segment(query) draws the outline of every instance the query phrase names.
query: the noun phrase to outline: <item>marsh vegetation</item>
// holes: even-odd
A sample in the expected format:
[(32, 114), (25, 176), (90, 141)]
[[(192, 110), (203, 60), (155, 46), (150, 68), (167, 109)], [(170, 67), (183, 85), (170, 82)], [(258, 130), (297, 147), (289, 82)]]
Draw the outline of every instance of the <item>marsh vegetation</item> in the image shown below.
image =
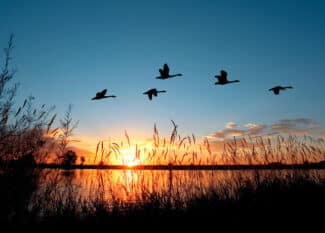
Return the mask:
[[(5, 50), (5, 59), (0, 76), (0, 224), (11, 231), (25, 231), (29, 230), (54, 231), (68, 227), (79, 229), (118, 225), (123, 226), (159, 224), (164, 226), (174, 224), (181, 226), (224, 224), (232, 222), (243, 223), (248, 221), (252, 224), (257, 221), (267, 222), (270, 218), (289, 219), (317, 224), (321, 217), (318, 213), (324, 210), (324, 177), (325, 143), (323, 139), (307, 136), (281, 135), (235, 138), (217, 143), (206, 138), (198, 139), (194, 136), (181, 136), (178, 132), (178, 127), (173, 120), (170, 137), (161, 136), (155, 124), (152, 138), (145, 146), (138, 144), (125, 131), (125, 139), (121, 141), (102, 141), (98, 142), (94, 158), (79, 157), (68, 145), (75, 140), (71, 137), (78, 123), (72, 119), (70, 106), (55, 128), (57, 117), (54, 106), (35, 106), (35, 97), (29, 96), (21, 103), (15, 103), (15, 97), (19, 84), (12, 83), (16, 71), (10, 69), (11, 54), (14, 47), (12, 35)], [(198, 166), (205, 165), (261, 165), (260, 170), (173, 170), (173, 166), (180, 165)], [(266, 165), (297, 164), (305, 165), (319, 163), (318, 169), (289, 170), (263, 169)], [(136, 165), (168, 166), (166, 170), (135, 170), (131, 168)], [(128, 170), (101, 170), (101, 165), (131, 165)], [(84, 169), (88, 164), (100, 165), (91, 170)], [(74, 167), (78, 160), (79, 170)], [(56, 165), (51, 169), (45, 165)], [(128, 154), (122, 153), (127, 148)]]

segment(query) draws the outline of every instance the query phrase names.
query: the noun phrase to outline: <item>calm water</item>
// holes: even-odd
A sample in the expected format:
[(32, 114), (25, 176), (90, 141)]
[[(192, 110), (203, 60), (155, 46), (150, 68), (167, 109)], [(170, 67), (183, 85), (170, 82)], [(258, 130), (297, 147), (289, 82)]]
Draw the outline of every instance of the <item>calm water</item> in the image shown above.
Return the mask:
[(296, 173), (303, 173), (323, 179), (325, 178), (325, 170), (293, 171), (284, 170), (278, 171), (264, 170), (257, 173), (251, 170), (239, 171), (230, 170), (226, 171), (222, 170), (204, 171), (197, 170), (193, 171), (143, 170), (73, 170), (69, 171), (45, 169), (40, 172), (39, 187), (35, 194), (35, 198), (38, 200), (42, 199), (46, 203), (56, 200), (76, 200), (80, 202), (89, 201), (103, 200), (108, 206), (113, 203), (123, 203), (144, 202), (155, 198), (172, 202), (179, 202), (186, 203), (187, 200), (207, 194), (213, 190), (226, 195), (235, 195), (238, 187), (246, 182), (258, 179), (264, 179), (271, 176), (277, 176), (281, 177), (294, 175)]

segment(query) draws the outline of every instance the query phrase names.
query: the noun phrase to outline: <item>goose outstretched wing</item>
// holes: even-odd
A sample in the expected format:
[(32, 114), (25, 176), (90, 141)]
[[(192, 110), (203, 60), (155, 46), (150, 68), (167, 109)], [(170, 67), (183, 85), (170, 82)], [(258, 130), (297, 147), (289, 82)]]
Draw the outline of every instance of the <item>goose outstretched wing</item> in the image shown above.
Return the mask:
[(107, 94), (107, 89), (105, 89), (101, 92), (100, 92), (102, 96), (105, 96), (106, 92)]
[(169, 75), (169, 68), (167, 64), (164, 64), (163, 69), (163, 71), (165, 75)]

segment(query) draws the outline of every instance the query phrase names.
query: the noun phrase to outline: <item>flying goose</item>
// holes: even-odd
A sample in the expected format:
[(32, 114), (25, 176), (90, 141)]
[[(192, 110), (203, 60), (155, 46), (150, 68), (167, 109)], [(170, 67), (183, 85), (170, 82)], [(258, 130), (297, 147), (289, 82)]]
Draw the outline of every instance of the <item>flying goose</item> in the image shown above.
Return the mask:
[(155, 88), (154, 88), (152, 89), (151, 89), (143, 93), (143, 94), (148, 95), (149, 100), (152, 100), (152, 96), (156, 96), (156, 98), (158, 93), (163, 93), (167, 92), (165, 90), (159, 91)]
[(275, 95), (279, 95), (281, 89), (282, 90), (291, 89), (294, 87), (290, 86), (283, 86), (285, 87), (280, 86), (276, 86), (270, 89), (269, 90), (269, 91), (273, 91)]
[(215, 85), (223, 85), (231, 83), (239, 82), (239, 80), (228, 81), (227, 78), (227, 72), (225, 70), (221, 70), (220, 73), (220, 75), (217, 75), (214, 77), (218, 79), (218, 82), (215, 82)]
[(182, 76), (182, 74), (180, 73), (172, 75), (169, 74), (169, 68), (167, 64), (164, 64), (163, 69), (159, 69), (160, 74), (161, 75), (155, 78), (158, 79), (166, 79), (175, 77), (180, 76)]
[(107, 96), (105, 94), (107, 93), (107, 89), (102, 90), (101, 92), (97, 92), (95, 97), (92, 98), (92, 100), (97, 100), (105, 98), (113, 98), (117, 97), (115, 95), (111, 95)]

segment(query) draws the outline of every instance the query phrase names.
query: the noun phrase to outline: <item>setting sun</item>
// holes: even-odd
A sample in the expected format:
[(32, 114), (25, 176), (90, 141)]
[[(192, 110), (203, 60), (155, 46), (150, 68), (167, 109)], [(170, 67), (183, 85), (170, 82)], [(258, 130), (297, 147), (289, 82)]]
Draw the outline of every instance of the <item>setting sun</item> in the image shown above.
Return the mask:
[(134, 148), (127, 148), (125, 149), (121, 149), (122, 162), (123, 164), (129, 166), (127, 167), (132, 167), (139, 164), (140, 161), (139, 160), (136, 156), (136, 149)]

